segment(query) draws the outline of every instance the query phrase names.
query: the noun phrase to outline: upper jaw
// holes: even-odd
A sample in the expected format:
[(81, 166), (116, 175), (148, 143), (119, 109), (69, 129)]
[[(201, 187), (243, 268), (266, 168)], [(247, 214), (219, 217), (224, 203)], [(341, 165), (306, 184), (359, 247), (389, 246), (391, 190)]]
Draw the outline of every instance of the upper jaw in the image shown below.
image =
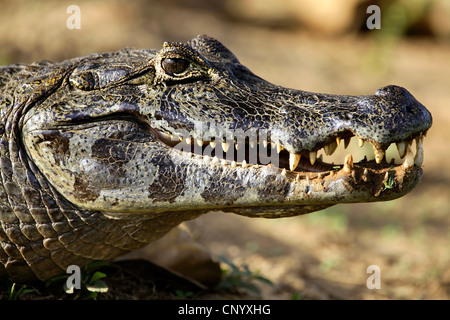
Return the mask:
[[(351, 152), (344, 154), (342, 159), (326, 161), (321, 158), (331, 156), (338, 147), (346, 149), (353, 136), (358, 142), (359, 147), (370, 144), (374, 153), (369, 152), (360, 162), (361, 166), (370, 167), (374, 170), (383, 166), (401, 165), (404, 169), (409, 170), (415, 165), (419, 167), (423, 164), (423, 139), (432, 123), (431, 114), (406, 89), (395, 86), (388, 86), (378, 90), (373, 96), (341, 96), (311, 93), (281, 88), (280, 92), (292, 101), (292, 105), (279, 107), (278, 111), (274, 111), (273, 120), (266, 120), (266, 124), (258, 129), (242, 131), (223, 128), (218, 123), (209, 123), (189, 131), (173, 131), (169, 129), (166, 134), (158, 131), (159, 140), (172, 147), (201, 156), (207, 161), (246, 168), (251, 165), (256, 166), (272, 164), (282, 172), (323, 172), (336, 170), (337, 167), (350, 172), (358, 159), (354, 159)], [(296, 124), (304, 124), (305, 110), (317, 116), (317, 120), (310, 119), (305, 128)], [(391, 152), (387, 157), (386, 152), (391, 145), (396, 145), (398, 152), (397, 160), (393, 162)], [(309, 105), (300, 103), (296, 106), (297, 101), (316, 99), (317, 103)], [(269, 161), (260, 159), (261, 154), (270, 154)], [(237, 122), (232, 125), (239, 128), (241, 123)], [(208, 135), (203, 128), (209, 128)], [(247, 120), (246, 127), (252, 121)], [(372, 163), (366, 159), (374, 159)]]

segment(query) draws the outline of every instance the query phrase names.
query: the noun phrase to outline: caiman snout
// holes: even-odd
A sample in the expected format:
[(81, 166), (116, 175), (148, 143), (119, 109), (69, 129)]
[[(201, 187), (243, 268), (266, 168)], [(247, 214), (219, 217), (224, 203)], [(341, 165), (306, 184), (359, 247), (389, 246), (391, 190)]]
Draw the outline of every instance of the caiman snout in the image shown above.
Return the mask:
[(375, 144), (381, 148), (387, 148), (389, 144), (413, 138), (420, 133), (424, 133), (431, 127), (432, 121), (432, 117), (430, 113), (420, 102), (416, 100), (408, 90), (399, 86), (389, 85), (376, 91), (375, 95), (363, 97), (358, 104), (356, 119), (352, 124), (354, 128), (354, 133), (364, 140), (368, 140)]

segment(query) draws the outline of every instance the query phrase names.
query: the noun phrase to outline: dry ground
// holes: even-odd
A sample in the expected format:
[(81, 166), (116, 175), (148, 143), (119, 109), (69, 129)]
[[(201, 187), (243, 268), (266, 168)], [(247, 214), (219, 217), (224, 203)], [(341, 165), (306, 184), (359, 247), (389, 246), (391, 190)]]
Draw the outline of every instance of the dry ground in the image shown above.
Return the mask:
[[(236, 54), (240, 61), (261, 77), (280, 85), (311, 91), (341, 94), (372, 94), (377, 89), (388, 84), (397, 84), (405, 87), (430, 110), (434, 118), (434, 124), (424, 142), (425, 155), (423, 180), (415, 190), (401, 199), (383, 203), (340, 205), (309, 215), (277, 220), (257, 220), (218, 212), (206, 214), (195, 222), (198, 241), (206, 246), (214, 256), (225, 255), (237, 265), (245, 264), (273, 282), (273, 287), (261, 285), (264, 299), (290, 299), (296, 297), (307, 299), (448, 299), (450, 295), (450, 187), (450, 150), (447, 146), (450, 139), (450, 45), (448, 41), (426, 38), (404, 38), (393, 43), (378, 41), (369, 32), (363, 35), (351, 34), (338, 37), (323, 37), (296, 29), (272, 29), (231, 21), (209, 10), (172, 7), (155, 1), (145, 4), (141, 1), (78, 1), (82, 15), (82, 30), (67, 30), (65, 23), (69, 1), (20, 1), (12, 2), (0, 1), (0, 59), (2, 63), (17, 62), (29, 62), (42, 59), (59, 60), (93, 52), (115, 50), (127, 46), (150, 48), (160, 48), (163, 41), (185, 41), (202, 32), (219, 39)], [(379, 265), (381, 272), (381, 290), (369, 290), (366, 286), (367, 275), (366, 268), (370, 265)]]

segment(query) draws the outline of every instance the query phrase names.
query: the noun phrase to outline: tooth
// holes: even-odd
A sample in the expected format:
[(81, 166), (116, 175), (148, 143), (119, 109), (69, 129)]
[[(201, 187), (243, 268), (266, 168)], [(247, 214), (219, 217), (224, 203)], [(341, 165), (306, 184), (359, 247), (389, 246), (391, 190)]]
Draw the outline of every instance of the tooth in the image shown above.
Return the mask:
[(217, 156), (214, 156), (212, 160), (212, 163), (216, 164), (219, 163), (219, 160)]
[(358, 138), (359, 147), (363, 147), (364, 145), (364, 140), (360, 138)]
[(199, 146), (203, 146), (204, 142), (203, 140), (196, 140), (197, 145)]
[(294, 171), (298, 164), (300, 160), (301, 156), (300, 154), (290, 153), (289, 162), (291, 172), (292, 171)]
[(224, 167), (227, 163), (228, 162), (224, 159), (223, 160), (222, 158), (221, 163)]
[(377, 164), (381, 163), (384, 157), (385, 152), (382, 150), (380, 150), (374, 149), (375, 155), (375, 160)]
[(185, 140), (187, 144), (191, 144), (192, 143), (192, 139), (190, 138), (186, 138), (186, 140)]
[(341, 138), (340, 137), (336, 137), (336, 142), (338, 147), (339, 146), (341, 142)]
[(281, 145), (277, 144), (276, 146), (277, 150), (277, 153), (280, 153), (282, 150), (283, 149)]
[(406, 153), (406, 143), (404, 142), (398, 142), (400, 143), (396, 143), (400, 158), (404, 158), (404, 157)]
[(216, 146), (216, 142), (215, 141), (211, 141), (210, 144), (210, 146), (214, 149)]
[(343, 168), (346, 173), (351, 173), (353, 168), (353, 159), (352, 154), (348, 154), (345, 158), (344, 163), (344, 168)]
[(233, 160), (231, 163), (231, 167), (234, 168), (237, 166), (236, 162)]
[(166, 140), (170, 140), (170, 135), (162, 132), (159, 132), (160, 136), (164, 139)]
[(244, 161), (243, 159), (242, 164), (242, 168), (246, 168), (248, 165), (245, 159)]
[(179, 137), (180, 142), (184, 141), (183, 140), (183, 137)]
[(348, 137), (344, 139), (344, 148), (346, 149), (348, 146), (351, 140), (351, 137)]
[(209, 162), (210, 161), (210, 157), (208, 155), (204, 155), (203, 158), (203, 159), (205, 162)]
[(423, 137), (420, 137), (420, 138), (416, 140), (416, 150), (417, 148), (414, 164), (421, 166), (423, 163)]
[(309, 154), (310, 161), (311, 165), (314, 165), (315, 162), (317, 157), (317, 152), (315, 151), (310, 151)]
[(267, 148), (268, 142), (267, 140), (263, 140), (262, 143), (263, 141), (263, 147), (266, 148)]
[(286, 176), (286, 169), (284, 168), (281, 173), (283, 176)]
[(230, 145), (230, 143), (228, 143), (222, 142), (222, 148), (224, 152), (228, 152)]
[(296, 179), (295, 177), (295, 181), (299, 181), (300, 179), (300, 174), (297, 174)]
[(251, 148), (254, 148), (255, 146), (255, 141), (253, 140), (249, 140), (249, 144)]
[(411, 145), (409, 143), (406, 148), (407, 148), (406, 151), (405, 159), (403, 163), (403, 167), (406, 169), (412, 168), (414, 165), (414, 156)]
[(330, 152), (326, 155), (332, 155), (336, 149), (337, 147), (337, 143), (335, 142), (333, 142), (329, 144), (328, 152)]

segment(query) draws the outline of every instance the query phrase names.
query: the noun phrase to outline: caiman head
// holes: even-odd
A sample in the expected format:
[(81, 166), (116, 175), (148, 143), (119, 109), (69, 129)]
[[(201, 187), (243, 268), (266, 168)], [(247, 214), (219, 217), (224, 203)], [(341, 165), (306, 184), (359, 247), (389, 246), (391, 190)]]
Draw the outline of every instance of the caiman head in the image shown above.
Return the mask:
[[(374, 95), (356, 96), (322, 94), (285, 88), (270, 83), (255, 75), (218, 41), (206, 36), (199, 36), (186, 43), (165, 43), (160, 51), (127, 49), (111, 54), (89, 56), (60, 63), (65, 71), (55, 80), (57, 87), (23, 116), (22, 141), (28, 156), (54, 188), (78, 209), (99, 211), (111, 218), (169, 216), (190, 212), (193, 216), (212, 210), (222, 210), (245, 215), (272, 218), (297, 215), (319, 210), (340, 203), (382, 201), (398, 198), (414, 188), (422, 176), (423, 139), (432, 122), (431, 113), (405, 89), (397, 86), (388, 86), (378, 90)], [(352, 137), (372, 145), (375, 153), (356, 163), (350, 153), (338, 163), (327, 163), (327, 157), (337, 149), (346, 147)], [(385, 151), (392, 144), (396, 144), (402, 161), (396, 163), (386, 159)]]

